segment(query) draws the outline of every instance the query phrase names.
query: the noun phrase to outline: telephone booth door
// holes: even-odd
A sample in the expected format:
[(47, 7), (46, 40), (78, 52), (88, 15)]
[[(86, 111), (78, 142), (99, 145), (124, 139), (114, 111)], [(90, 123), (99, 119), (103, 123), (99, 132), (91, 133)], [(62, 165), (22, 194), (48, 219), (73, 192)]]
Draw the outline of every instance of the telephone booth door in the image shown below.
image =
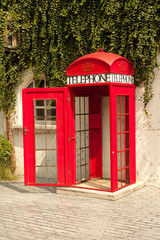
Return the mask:
[(24, 159), (25, 181), (25, 185), (64, 185), (68, 184), (68, 180), (69, 174), (67, 176), (66, 173), (68, 169), (67, 155), (68, 157), (67, 149), (68, 149), (65, 145), (67, 141), (65, 141), (68, 135), (68, 117), (67, 92), (67, 88), (54, 88), (50, 89), (23, 89), (23, 115), (24, 137)]
[(135, 87), (133, 84), (128, 86), (129, 85), (123, 85), (111, 84), (110, 87), (110, 127), (111, 137), (110, 141), (111, 147), (111, 191), (113, 192), (126, 186), (132, 184), (136, 182), (136, 170), (135, 165), (136, 167), (135, 158)]

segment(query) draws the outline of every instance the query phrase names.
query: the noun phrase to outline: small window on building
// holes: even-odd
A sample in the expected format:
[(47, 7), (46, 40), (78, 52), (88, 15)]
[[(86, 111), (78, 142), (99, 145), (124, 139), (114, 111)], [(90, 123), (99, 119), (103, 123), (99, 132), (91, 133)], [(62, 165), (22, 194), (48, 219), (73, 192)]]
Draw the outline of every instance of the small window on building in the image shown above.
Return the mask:
[(42, 79), (40, 80), (35, 80), (37, 81), (34, 80), (28, 84), (27, 88), (46, 88), (46, 81)]
[(11, 20), (10, 14), (9, 16), (8, 14), (6, 27), (5, 34), (4, 39), (5, 37), (5, 42), (6, 50), (10, 50), (8, 49), (13, 48), (17, 46), (17, 41), (18, 43), (17, 38), (17, 34), (13, 32)]

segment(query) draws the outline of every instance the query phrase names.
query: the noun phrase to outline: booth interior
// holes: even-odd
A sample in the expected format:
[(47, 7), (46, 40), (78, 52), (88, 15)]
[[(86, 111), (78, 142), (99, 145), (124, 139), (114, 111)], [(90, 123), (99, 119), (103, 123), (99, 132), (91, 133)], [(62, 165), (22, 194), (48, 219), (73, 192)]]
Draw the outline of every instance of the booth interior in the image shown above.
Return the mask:
[(99, 189), (106, 190), (110, 191), (111, 187), (111, 183), (110, 154), (110, 117), (109, 108), (110, 110), (109, 101), (109, 85), (102, 85), (104, 86), (73, 87), (69, 88), (71, 97), (71, 104), (75, 122), (76, 151), (76, 162), (75, 160), (76, 168), (76, 186), (82, 187)]

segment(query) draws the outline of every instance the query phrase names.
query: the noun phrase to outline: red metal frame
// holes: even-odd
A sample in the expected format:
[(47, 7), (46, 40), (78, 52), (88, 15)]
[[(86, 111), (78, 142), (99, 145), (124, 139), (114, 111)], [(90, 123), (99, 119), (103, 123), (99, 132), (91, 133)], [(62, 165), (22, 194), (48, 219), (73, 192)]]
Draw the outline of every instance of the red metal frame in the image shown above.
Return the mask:
[[(129, 96), (130, 122), (129, 121), (130, 137), (130, 145), (132, 146), (130, 149), (130, 181), (129, 185), (136, 181), (135, 162), (135, 86), (132, 84), (125, 84), (108, 83), (100, 85), (96, 84), (91, 86), (81, 85), (80, 89), (77, 86), (65, 88), (43, 89), (23, 89), (23, 107), (24, 125), (29, 131), (25, 137), (24, 135), (24, 158), (25, 180), (25, 185), (36, 185), (73, 186), (76, 182), (75, 146), (75, 120), (74, 97), (77, 96), (85, 96), (94, 97), (90, 103), (90, 110), (91, 114), (90, 121), (91, 126), (90, 137), (90, 178), (102, 176), (102, 127), (100, 126), (99, 130), (92, 128), (92, 124), (101, 125), (101, 123), (97, 123), (101, 117), (101, 96), (108, 95), (109, 93), (110, 101), (110, 135), (111, 167), (111, 191), (113, 192), (119, 189), (118, 187), (117, 166), (117, 96)], [(35, 164), (34, 147), (34, 133), (33, 106), (33, 99), (49, 99), (51, 98), (56, 98), (61, 103), (59, 106), (59, 121), (64, 124), (64, 129), (60, 129), (58, 131), (64, 134), (57, 144), (62, 146), (63, 150), (58, 149), (58, 154), (64, 156), (64, 162), (62, 161), (58, 162), (59, 175), (58, 184), (39, 184), (35, 183), (34, 164)], [(95, 132), (99, 131), (98, 136), (96, 133), (96, 138), (92, 138)], [(121, 186), (122, 189), (124, 186)], [(98, 94), (96, 98), (96, 94)]]
[[(135, 84), (103, 82), (104, 83), (91, 83), (67, 85), (67, 88), (27, 89), (23, 89), (23, 125), (28, 130), (26, 135), (24, 135), (24, 165), (25, 185), (41, 185), (64, 186), (80, 187), (75, 185), (76, 183), (76, 164), (75, 109), (75, 96), (87, 96), (91, 99), (89, 105), (90, 115), (89, 119), (90, 125), (90, 134), (89, 138), (90, 146), (90, 178), (102, 178), (102, 117), (101, 96), (109, 96), (110, 102), (110, 142), (111, 186), (111, 193), (131, 184), (136, 182), (135, 139)], [(36, 99), (57, 99), (57, 137), (58, 173), (58, 184), (37, 184), (35, 181), (35, 147), (34, 110), (33, 101)], [(110, 73), (115, 73), (125, 75), (134, 75), (134, 68), (128, 60), (115, 54), (100, 52), (84, 56), (73, 63), (67, 68), (67, 76)], [(129, 113), (125, 112), (117, 113), (117, 96), (124, 97), (129, 97)], [(129, 134), (129, 141), (130, 145), (128, 149), (122, 149), (122, 140), (120, 140), (121, 148), (117, 150), (117, 135), (122, 139), (122, 134)], [(124, 169), (126, 173), (126, 168), (130, 169), (130, 175), (129, 184), (126, 180), (126, 174), (125, 175), (125, 185), (122, 181), (122, 176), (119, 188), (118, 186), (118, 173)], [(122, 119), (124, 115), (124, 119), (129, 116), (129, 129), (122, 131), (122, 125), (120, 120), (120, 132), (117, 132), (117, 118)], [(122, 150), (124, 153), (129, 150), (129, 166), (126, 165), (126, 154), (125, 157), (125, 167), (122, 167)], [(117, 158), (117, 153), (119, 153), (121, 161), (121, 168), (118, 169)], [(105, 190), (92, 188), (92, 190), (107, 191)], [(120, 99), (120, 106), (122, 105)]]
[[(27, 185), (63, 185), (65, 186), (69, 184), (69, 176), (68, 153), (68, 112), (67, 95), (68, 91), (67, 88), (54, 88), (50, 89), (23, 89), (23, 125), (27, 130), (27, 135), (24, 134), (24, 161), (25, 183)], [(57, 120), (57, 156), (58, 162), (57, 166), (58, 170), (58, 184), (39, 184), (35, 182), (35, 141), (34, 116), (34, 112), (33, 101), (39, 99), (56, 99), (57, 105), (57, 110), (56, 114)]]
[(66, 73), (67, 76), (86, 75), (91, 74), (113, 73), (131, 75), (135, 74), (134, 73), (134, 69), (132, 65), (129, 61), (129, 60), (123, 57), (116, 54), (103, 52), (104, 51), (89, 54), (84, 56), (80, 58), (75, 61), (67, 68)]
[(136, 167), (135, 158), (135, 85), (132, 84), (127, 87), (123, 87), (116, 84), (111, 84), (110, 87), (111, 87), (110, 96), (110, 121), (111, 141), (111, 191), (113, 192), (117, 190), (118, 190), (118, 186), (117, 165), (117, 96), (129, 96), (129, 112), (130, 118), (129, 125), (129, 129), (130, 135), (129, 133), (130, 151), (130, 184), (127, 185), (129, 185), (136, 182), (136, 172), (135, 165)]

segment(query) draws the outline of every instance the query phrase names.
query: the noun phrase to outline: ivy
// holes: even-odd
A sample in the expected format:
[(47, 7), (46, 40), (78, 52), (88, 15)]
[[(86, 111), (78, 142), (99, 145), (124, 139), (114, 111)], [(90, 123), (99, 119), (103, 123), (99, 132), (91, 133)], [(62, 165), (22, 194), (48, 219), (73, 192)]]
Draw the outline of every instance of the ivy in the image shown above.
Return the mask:
[[(145, 88), (144, 99), (144, 108), (152, 97), (152, 84), (154, 75), (153, 68), (158, 67), (157, 56), (159, 52), (160, 40), (160, 4), (159, 0), (98, 0), (34, 0), (3, 0), (0, 4), (0, 109), (6, 112), (10, 110), (14, 109), (16, 88), (21, 82), (21, 75), (22, 71), (28, 68), (34, 68), (35, 79), (40, 79), (41, 73), (45, 73), (48, 87), (59, 86), (65, 86), (66, 82), (66, 68), (75, 60), (85, 54), (97, 51), (100, 47), (107, 52), (112, 52), (128, 58), (135, 68), (135, 84), (139, 85), (143, 83)], [(7, 48), (5, 37), (6, 33), (10, 36), (17, 36), (17, 46)]]

